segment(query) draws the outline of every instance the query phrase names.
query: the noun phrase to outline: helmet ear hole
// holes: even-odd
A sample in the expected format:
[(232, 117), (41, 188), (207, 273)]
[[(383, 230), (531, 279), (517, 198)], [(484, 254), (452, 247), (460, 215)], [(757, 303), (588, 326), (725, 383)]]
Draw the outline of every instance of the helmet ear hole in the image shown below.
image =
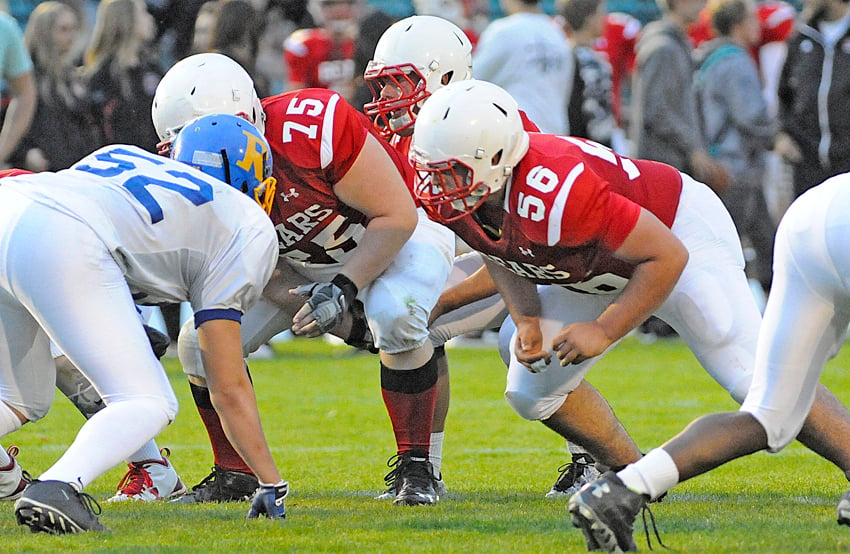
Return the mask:
[(454, 73), (453, 71), (449, 71), (445, 73), (444, 73), (441, 78), (441, 84), (444, 86), (450, 83), (452, 80)]
[(500, 161), (501, 161), (503, 154), (504, 151), (501, 149), (493, 155), (491, 159), (491, 166), (495, 166), (499, 165)]

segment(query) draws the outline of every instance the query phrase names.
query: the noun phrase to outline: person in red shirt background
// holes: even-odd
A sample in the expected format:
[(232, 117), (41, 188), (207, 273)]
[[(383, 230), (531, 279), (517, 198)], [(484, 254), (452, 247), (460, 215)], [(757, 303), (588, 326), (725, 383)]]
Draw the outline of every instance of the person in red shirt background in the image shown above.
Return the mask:
[(326, 88), (338, 92), (347, 100), (352, 100), (355, 88), (355, 56), (357, 33), (357, 23), (361, 10), (361, 0), (310, 0), (310, 8), (318, 25), (314, 28), (300, 29), (291, 34), (284, 43), (284, 60), (288, 69), (288, 80), (287, 91), (306, 88)]

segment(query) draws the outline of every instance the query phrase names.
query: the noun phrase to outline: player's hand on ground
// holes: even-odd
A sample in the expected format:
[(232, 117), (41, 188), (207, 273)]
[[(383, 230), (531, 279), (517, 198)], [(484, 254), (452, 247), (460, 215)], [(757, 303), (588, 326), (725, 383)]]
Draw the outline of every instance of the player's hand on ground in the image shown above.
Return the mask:
[(561, 366), (580, 363), (588, 359), (602, 354), (612, 343), (600, 325), (596, 321), (575, 323), (565, 327), (553, 338), (553, 345)]
[(261, 485), (255, 493), (248, 513), (245, 519), (257, 519), (262, 515), (274, 520), (282, 520), (286, 518), (284, 500), (288, 494), (289, 486), (286, 481), (281, 481), (275, 485)]

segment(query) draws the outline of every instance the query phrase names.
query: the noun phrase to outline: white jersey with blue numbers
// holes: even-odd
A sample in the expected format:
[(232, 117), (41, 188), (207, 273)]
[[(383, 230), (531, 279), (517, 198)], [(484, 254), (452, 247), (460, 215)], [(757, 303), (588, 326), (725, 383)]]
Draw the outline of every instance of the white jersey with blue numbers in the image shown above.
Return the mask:
[(244, 313), (259, 297), (275, 266), (277, 259), (277, 240), (271, 221), (255, 201), (239, 191), (182, 163), (149, 153), (134, 146), (111, 145), (92, 153), (67, 170), (5, 178), (1, 184), (35, 201), (79, 220), (89, 226), (105, 244), (122, 271), (137, 304), (189, 301), (194, 311), (235, 312)]

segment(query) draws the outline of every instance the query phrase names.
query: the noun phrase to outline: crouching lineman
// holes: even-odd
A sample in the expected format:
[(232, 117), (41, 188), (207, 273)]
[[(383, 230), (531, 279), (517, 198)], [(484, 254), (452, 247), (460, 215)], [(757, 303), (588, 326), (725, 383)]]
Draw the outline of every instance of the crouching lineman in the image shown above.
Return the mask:
[[(472, 75), (472, 46), (463, 31), (451, 22), (439, 17), (418, 15), (406, 18), (389, 27), (377, 43), (373, 57), (363, 76), (372, 91), (373, 101), (364, 106), (365, 113), (373, 118), (375, 129), (402, 155), (407, 159), (417, 117), (423, 104), (432, 93), (451, 83), (470, 79)], [(449, 366), (443, 343), (454, 336), (499, 326), (508, 313), (495, 290), (486, 291), (493, 296), (453, 311), (443, 300), (458, 300), (457, 290), (452, 286), (443, 293), (431, 313), (430, 335), (436, 350), (439, 370), (437, 401), (432, 426), (429, 457), (438, 484), (442, 485), (441, 463), (445, 424), (449, 401)], [(592, 387), (582, 384), (582, 391), (587, 393), (585, 410), (599, 409), (587, 415), (587, 420), (618, 431), (606, 437), (608, 455), (604, 461), (611, 466), (622, 466), (641, 457), (641, 452), (617, 422), (608, 406)], [(563, 472), (546, 497), (567, 496), (566, 491), (574, 492), (585, 482), (599, 475), (588, 454), (576, 445), (568, 444), (574, 460), (563, 466)], [(451, 285), (483, 264), (480, 255), (472, 253), (455, 258), (452, 270)], [(394, 470), (388, 474), (387, 489), (377, 498), (395, 498), (399, 483)], [(525, 131), (540, 131), (537, 127), (521, 113)], [(450, 310), (452, 312), (438, 319), (438, 315)], [(415, 181), (408, 184), (413, 191)]]
[[(583, 414), (571, 412), (571, 395), (582, 378), (609, 348), (653, 313), (671, 325), (686, 342), (707, 372), (741, 403), (752, 379), (760, 315), (744, 275), (742, 249), (733, 223), (716, 195), (706, 186), (665, 164), (622, 157), (605, 147), (584, 139), (524, 132), (515, 101), (501, 88), (479, 80), (452, 84), (433, 94), (419, 113), (410, 154), (422, 178), (417, 193), (432, 218), (446, 223), (472, 248), (484, 254), (486, 266), (511, 315), (501, 330), (500, 344), (510, 360), (506, 396), (513, 409), (527, 419), (563, 421), (565, 437), (586, 446), (593, 456), (602, 447), (592, 436), (570, 436)], [(850, 415), (824, 386), (818, 385), (813, 407), (796, 438), (843, 470), (850, 468)]]
[[(758, 339), (752, 384), (739, 411), (706, 415), (694, 421), (679, 434), (641, 460), (617, 473), (607, 473), (598, 481), (588, 484), (571, 498), (569, 508), (573, 516), (573, 523), (584, 531), (589, 549), (616, 552), (637, 549), (631, 533), (636, 515), (649, 499), (659, 496), (678, 483), (711, 470), (731, 460), (765, 449), (772, 453), (778, 452), (790, 443), (812, 419), (809, 410), (826, 400), (819, 378), (827, 361), (836, 355), (845, 341), (850, 318), (850, 174), (846, 173), (830, 179), (802, 195), (788, 208), (779, 225), (775, 242), (774, 278)], [(839, 524), (850, 526), (850, 493), (849, 489), (838, 502), (837, 519)], [(834, 449), (831, 459), (850, 478), (850, 462), (844, 447)], [(832, 431), (842, 433), (846, 445), (850, 436), (845, 425)]]
[[(278, 333), (290, 328), (297, 334), (314, 337), (330, 331), (355, 343), (370, 331), (380, 352), (381, 388), (397, 443), (399, 486), (394, 501), (398, 505), (434, 504), (439, 498), (428, 455), (438, 373), (435, 352), (428, 338), (427, 318), (448, 277), (454, 252), (454, 235), (417, 211), (406, 182), (412, 179), (410, 164), (377, 135), (370, 121), (335, 92), (324, 89), (302, 89), (261, 100), (266, 136), (271, 145), (278, 187), (270, 214), (278, 235), (280, 259), (277, 272), (264, 291), (264, 298), (243, 319), (243, 348), (246, 355)], [(216, 461), (211, 475), (178, 501), (189, 502), (238, 500), (251, 491), (253, 475), (223, 434), (205, 385), (206, 361), (201, 359), (193, 328), (183, 326), (177, 352), (190, 381), (194, 399), (211, 440)], [(201, 92), (197, 80), (183, 77), (207, 68), (193, 65), (198, 58), (193, 56), (172, 67), (159, 85), (152, 113), (158, 129), (180, 128), (185, 122), (171, 106), (191, 106), (199, 93), (223, 101), (236, 96), (226, 87)], [(362, 307), (365, 319), (343, 331), (347, 313), (353, 306)], [(249, 99), (253, 89), (237, 91)], [(246, 118), (253, 113), (243, 109)]]
[[(191, 302), (201, 347), (207, 366), (211, 395), (222, 416), (227, 434), (262, 482), (247, 517), (285, 518), (283, 500), (288, 488), (278, 472), (263, 435), (253, 391), (241, 361), (240, 318), (259, 297), (274, 268), (276, 253), (275, 233), (258, 201), (265, 204), (274, 191), (268, 143), (250, 123), (233, 116), (208, 116), (189, 124), (177, 138), (172, 161), (131, 146), (114, 145), (101, 148), (65, 171), (4, 178), (0, 190), (0, 411), (0, 437), (46, 415), (53, 396), (55, 366), (50, 348), (51, 339), (100, 392), (106, 406), (88, 420), (64, 455), (37, 479), (28, 484), (13, 508), (18, 522), (35, 530), (59, 534), (106, 529), (98, 520), (99, 505), (82, 489), (162, 430), (177, 414), (177, 400), (138, 320), (134, 303)], [(62, 267), (63, 283), (55, 283), (56, 268)]]

